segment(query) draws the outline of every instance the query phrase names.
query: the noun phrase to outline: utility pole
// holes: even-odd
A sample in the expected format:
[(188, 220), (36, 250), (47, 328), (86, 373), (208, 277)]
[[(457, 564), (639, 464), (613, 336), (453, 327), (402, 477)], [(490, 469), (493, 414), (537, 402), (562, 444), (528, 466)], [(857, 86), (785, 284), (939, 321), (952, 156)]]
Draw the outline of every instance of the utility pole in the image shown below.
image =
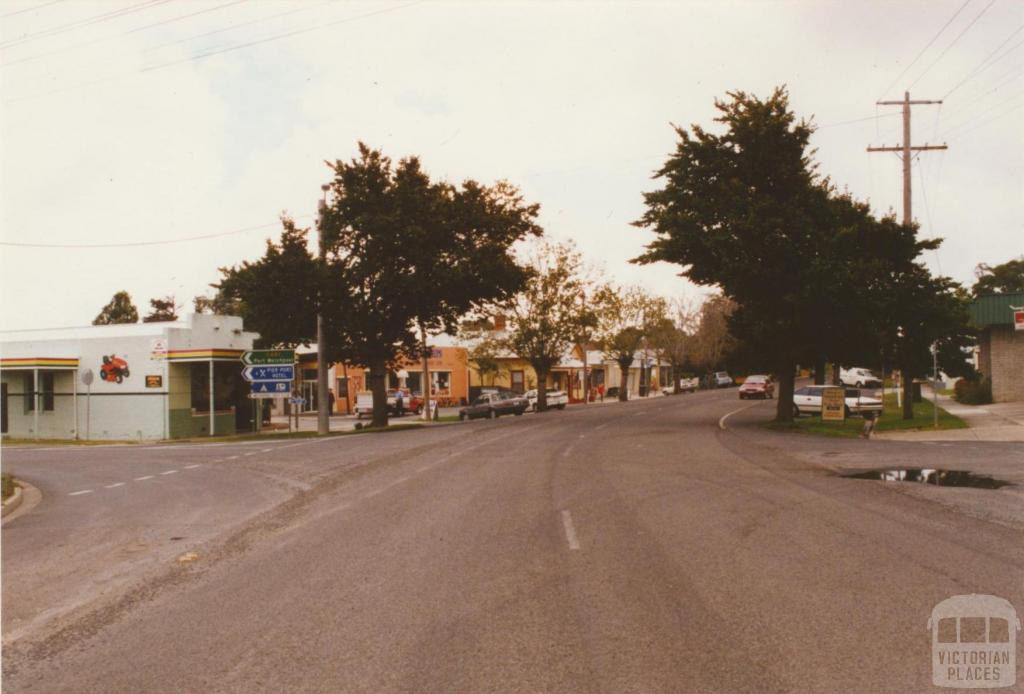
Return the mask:
[(927, 145), (915, 147), (911, 146), (911, 105), (943, 104), (942, 100), (924, 100), (910, 101), (909, 91), (905, 91), (904, 99), (900, 101), (877, 101), (877, 105), (901, 105), (903, 118), (903, 142), (901, 147), (868, 147), (867, 152), (901, 152), (903, 163), (903, 225), (909, 225), (913, 222), (912, 211), (911, 184), (911, 152), (948, 149), (947, 145)]
[[(325, 435), (329, 433), (330, 419), (328, 388), (328, 379), (326, 357), (327, 352), (326, 348), (323, 311), (322, 304), (322, 296), (318, 306), (317, 315), (317, 426), (318, 435)], [(322, 264), (326, 258), (326, 248), (324, 228), (324, 215), (327, 207), (326, 198), (330, 185), (324, 183), (321, 187), (323, 195), (318, 204), (318, 233), (319, 259)]]

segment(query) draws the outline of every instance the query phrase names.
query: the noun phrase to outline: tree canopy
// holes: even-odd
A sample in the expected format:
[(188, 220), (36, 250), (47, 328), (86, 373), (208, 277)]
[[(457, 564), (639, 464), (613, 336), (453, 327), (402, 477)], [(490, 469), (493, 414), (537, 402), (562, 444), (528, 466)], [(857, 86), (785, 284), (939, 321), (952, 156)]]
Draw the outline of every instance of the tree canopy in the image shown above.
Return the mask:
[(1010, 260), (1000, 265), (992, 266), (986, 263), (980, 263), (976, 268), (975, 273), (976, 281), (972, 289), (974, 296), (997, 293), (1024, 292), (1024, 255), (1019, 258)]
[(93, 325), (127, 324), (139, 322), (139, 316), (138, 311), (127, 291), (120, 291), (114, 294), (110, 302), (105, 305), (93, 321)]
[(142, 319), (144, 323), (161, 322), (172, 322), (178, 319), (176, 302), (174, 296), (167, 296), (162, 298), (155, 298), (150, 300), (151, 311)]

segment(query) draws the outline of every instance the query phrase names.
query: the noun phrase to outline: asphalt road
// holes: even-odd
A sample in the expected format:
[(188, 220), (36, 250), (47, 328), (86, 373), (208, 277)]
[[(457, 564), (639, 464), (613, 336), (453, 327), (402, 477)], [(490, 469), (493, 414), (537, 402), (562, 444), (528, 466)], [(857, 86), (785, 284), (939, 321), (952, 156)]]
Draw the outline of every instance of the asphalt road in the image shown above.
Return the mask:
[[(770, 416), (771, 403), (739, 403), (731, 390), (475, 422), (426, 430), (277, 444), (4, 451), (4, 466), (43, 489), (42, 504), (3, 526), (4, 688), (12, 692), (909, 692), (932, 690), (928, 618), (935, 603), (957, 593), (989, 593), (1008, 599), (1024, 613), (1024, 451), (1019, 444), (919, 444), (835, 440), (768, 432), (756, 425)], [(992, 473), (1022, 485), (995, 490), (935, 488), (840, 478), (835, 471), (881, 465), (947, 467)]]

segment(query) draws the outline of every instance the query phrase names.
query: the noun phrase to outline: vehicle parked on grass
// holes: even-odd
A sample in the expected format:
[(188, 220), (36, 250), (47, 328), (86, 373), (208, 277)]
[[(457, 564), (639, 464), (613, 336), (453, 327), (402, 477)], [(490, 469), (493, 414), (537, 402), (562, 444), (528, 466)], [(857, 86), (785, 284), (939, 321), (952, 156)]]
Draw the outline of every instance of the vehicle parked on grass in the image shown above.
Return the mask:
[(529, 405), (527, 398), (515, 394), (510, 391), (499, 391), (497, 392), (482, 392), (471, 405), (460, 408), (459, 413), (460, 420), (479, 418), (496, 418), (502, 415), (512, 414), (519, 417), (525, 412)]
[[(827, 388), (837, 386), (813, 385), (808, 385), (794, 391), (793, 399), (794, 403), (794, 416), (807, 415), (820, 413), (822, 408), (822, 392)], [(862, 395), (860, 389), (852, 388), (845, 388), (844, 400), (845, 402), (846, 416), (862, 415), (867, 412), (879, 417), (884, 409), (881, 399)]]
[[(679, 381), (679, 387), (681, 392), (695, 392), (699, 387), (699, 378), (681, 378)], [(662, 387), (662, 393), (667, 395), (675, 393), (672, 385), (667, 385)]]
[(873, 389), (882, 387), (882, 379), (867, 368), (859, 367), (853, 367), (849, 369), (840, 369), (840, 381), (843, 385), (852, 386), (859, 388), (869, 388)]
[[(387, 406), (389, 414), (397, 416), (403, 416), (408, 413), (421, 414), (423, 407), (423, 402), (419, 395), (406, 390), (392, 389), (387, 391)], [(357, 394), (354, 410), (359, 420), (365, 415), (373, 416), (373, 396), (371, 391), (365, 391)], [(399, 393), (401, 393), (401, 408), (399, 408)]]
[(734, 379), (725, 371), (714, 372), (713, 379), (713, 383), (716, 388), (725, 387), (730, 387), (734, 385)]
[[(569, 401), (568, 395), (564, 391), (556, 390), (546, 390), (546, 402), (548, 408), (564, 409)], [(524, 396), (528, 402), (528, 408), (532, 411), (536, 411), (537, 407), (538, 392), (535, 388), (526, 392)]]
[(743, 384), (739, 387), (739, 399), (755, 398), (766, 399), (774, 398), (775, 385), (770, 376), (757, 374), (749, 376), (745, 379)]

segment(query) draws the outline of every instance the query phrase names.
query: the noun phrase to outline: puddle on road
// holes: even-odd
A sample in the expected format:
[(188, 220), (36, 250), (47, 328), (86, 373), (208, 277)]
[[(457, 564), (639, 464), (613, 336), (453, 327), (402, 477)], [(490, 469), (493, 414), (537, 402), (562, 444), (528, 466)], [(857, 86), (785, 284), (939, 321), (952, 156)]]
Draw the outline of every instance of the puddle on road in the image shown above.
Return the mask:
[(865, 479), (892, 482), (908, 482), (941, 486), (995, 489), (1011, 484), (1005, 481), (967, 471), (912, 468), (901, 468), (863, 471), (857, 472), (852, 471), (840, 473), (841, 477), (856, 479)]

